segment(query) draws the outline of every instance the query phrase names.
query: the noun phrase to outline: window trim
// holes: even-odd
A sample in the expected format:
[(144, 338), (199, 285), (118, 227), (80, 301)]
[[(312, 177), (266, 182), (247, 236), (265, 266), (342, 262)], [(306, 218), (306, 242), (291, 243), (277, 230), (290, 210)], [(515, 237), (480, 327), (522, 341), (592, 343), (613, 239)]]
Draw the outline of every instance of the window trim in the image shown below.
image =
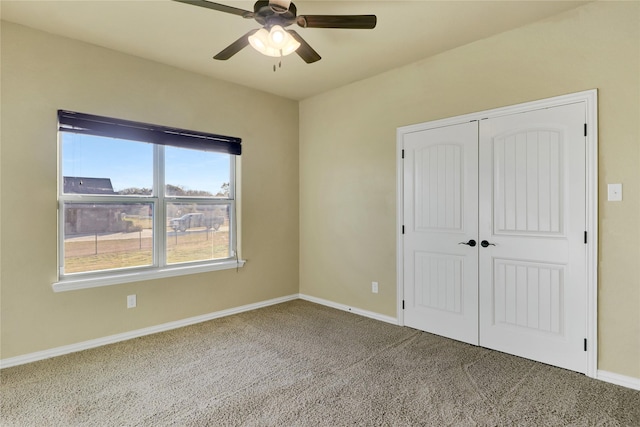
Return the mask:
[(184, 264), (158, 268), (137, 268), (133, 270), (120, 269), (118, 274), (113, 274), (113, 272), (103, 273), (95, 273), (90, 277), (84, 276), (65, 277), (53, 283), (52, 286), (54, 292), (61, 292), (128, 283), (172, 277), (200, 273), (232, 269), (237, 269), (245, 265), (246, 260), (240, 259), (226, 259), (226, 260), (213, 263), (190, 265)]
[[(120, 284), (243, 267), (246, 261), (239, 258), (240, 248), (240, 230), (238, 218), (239, 200), (239, 178), (238, 174), (240, 163), (241, 139), (117, 119), (58, 110), (59, 128), (59, 145), (62, 132), (73, 133), (131, 140), (153, 144), (154, 170), (154, 190), (151, 196), (109, 196), (86, 194), (64, 194), (62, 186), (62, 156), (58, 154), (58, 241), (57, 280), (52, 285), (53, 291), (58, 292)], [(78, 203), (118, 202), (133, 203), (152, 203), (154, 207), (154, 254), (152, 265), (118, 268), (101, 271), (90, 271), (64, 274), (64, 217), (63, 206), (65, 202)], [(216, 201), (230, 206), (229, 220), (230, 224), (230, 257), (216, 260), (204, 260), (174, 264), (166, 264), (166, 222), (164, 218), (167, 203), (179, 203), (185, 201), (207, 202)], [(164, 187), (164, 146), (194, 149), (204, 151), (230, 154), (230, 198), (197, 198), (166, 195)], [(115, 133), (109, 133), (109, 125)]]

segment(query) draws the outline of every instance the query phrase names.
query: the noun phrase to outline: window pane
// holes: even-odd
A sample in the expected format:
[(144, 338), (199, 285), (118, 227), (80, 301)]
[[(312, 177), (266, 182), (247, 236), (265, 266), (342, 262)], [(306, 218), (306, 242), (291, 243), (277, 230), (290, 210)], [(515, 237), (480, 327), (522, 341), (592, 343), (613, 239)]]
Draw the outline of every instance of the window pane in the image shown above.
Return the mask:
[(231, 203), (220, 204), (208, 203), (168, 203), (166, 207), (167, 213), (167, 244), (166, 253), (167, 263), (171, 264), (229, 258), (233, 256), (230, 245), (230, 236), (229, 217), (231, 209)]
[(153, 224), (152, 217), (153, 203), (100, 203), (92, 204), (64, 203), (64, 274), (115, 269), (131, 267), (148, 266), (153, 264)]
[(231, 156), (223, 153), (207, 152), (166, 146), (165, 151), (165, 179), (167, 196), (206, 197), (229, 198), (229, 192)]
[(61, 132), (62, 146), (62, 160), (63, 194), (94, 194), (151, 195), (153, 180), (153, 145), (148, 143)]

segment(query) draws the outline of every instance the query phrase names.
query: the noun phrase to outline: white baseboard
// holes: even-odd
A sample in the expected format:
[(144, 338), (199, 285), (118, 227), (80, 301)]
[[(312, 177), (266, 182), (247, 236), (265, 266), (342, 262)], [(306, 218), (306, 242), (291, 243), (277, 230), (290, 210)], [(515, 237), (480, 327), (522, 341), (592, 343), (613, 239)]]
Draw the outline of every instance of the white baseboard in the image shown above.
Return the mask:
[(307, 295), (303, 294), (299, 294), (300, 299), (337, 309), (344, 311), (350, 312), (366, 317), (392, 324), (398, 325), (398, 318), (392, 317), (369, 311), (348, 306), (331, 301)]
[(198, 316), (123, 333), (64, 346), (58, 347), (51, 349), (0, 360), (0, 369), (20, 365), (80, 351), (131, 339), (166, 331), (207, 321), (227, 316), (261, 308), (293, 300), (298, 299), (298, 294), (268, 300)]
[(598, 379), (610, 383), (637, 390), (640, 390), (640, 378), (636, 378), (601, 370), (598, 370), (596, 374), (596, 379)]
[[(396, 318), (365, 310), (352, 307), (327, 300), (303, 294), (295, 294), (268, 300), (185, 319), (105, 337), (19, 356), (0, 360), (0, 369), (12, 367), (75, 352), (98, 347), (147, 335), (158, 333), (215, 319), (261, 308), (293, 300), (300, 299), (388, 323), (398, 325), (398, 319)], [(598, 369), (595, 378), (599, 380), (636, 390), (640, 390), (640, 378), (635, 378)]]

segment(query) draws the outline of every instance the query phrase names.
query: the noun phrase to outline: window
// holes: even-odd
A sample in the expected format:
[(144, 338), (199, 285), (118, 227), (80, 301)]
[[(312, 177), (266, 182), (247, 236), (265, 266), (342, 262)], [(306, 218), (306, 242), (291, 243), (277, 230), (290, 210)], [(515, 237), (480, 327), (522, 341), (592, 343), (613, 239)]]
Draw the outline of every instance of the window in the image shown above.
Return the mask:
[(235, 170), (236, 158), (241, 152), (240, 139), (60, 110), (59, 115), (59, 243), (60, 280), (53, 286), (56, 291), (226, 268), (235, 268), (243, 263), (237, 259), (236, 238), (236, 189)]

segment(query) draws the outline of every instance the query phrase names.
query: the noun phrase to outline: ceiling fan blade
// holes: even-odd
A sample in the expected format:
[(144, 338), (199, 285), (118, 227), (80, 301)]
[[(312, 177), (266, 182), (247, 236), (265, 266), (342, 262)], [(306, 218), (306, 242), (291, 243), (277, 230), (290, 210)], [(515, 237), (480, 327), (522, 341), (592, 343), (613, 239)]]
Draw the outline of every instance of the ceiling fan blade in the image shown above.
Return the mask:
[(371, 29), (375, 28), (377, 21), (376, 15), (301, 15), (297, 17), (297, 24), (304, 28), (333, 28), (356, 29)]
[(254, 12), (225, 5), (204, 0), (174, 0), (174, 1), (210, 9), (233, 14), (241, 16), (245, 18), (254, 18)]
[(294, 39), (300, 43), (300, 45), (296, 51), (297, 54), (307, 63), (312, 63), (317, 61), (321, 59), (321, 56), (295, 31), (290, 29), (286, 31), (291, 34), (294, 38)]
[(226, 60), (230, 58), (241, 50), (249, 44), (248, 37), (254, 34), (259, 29), (255, 29), (250, 31), (241, 37), (226, 48), (214, 56), (214, 59), (221, 60)]

